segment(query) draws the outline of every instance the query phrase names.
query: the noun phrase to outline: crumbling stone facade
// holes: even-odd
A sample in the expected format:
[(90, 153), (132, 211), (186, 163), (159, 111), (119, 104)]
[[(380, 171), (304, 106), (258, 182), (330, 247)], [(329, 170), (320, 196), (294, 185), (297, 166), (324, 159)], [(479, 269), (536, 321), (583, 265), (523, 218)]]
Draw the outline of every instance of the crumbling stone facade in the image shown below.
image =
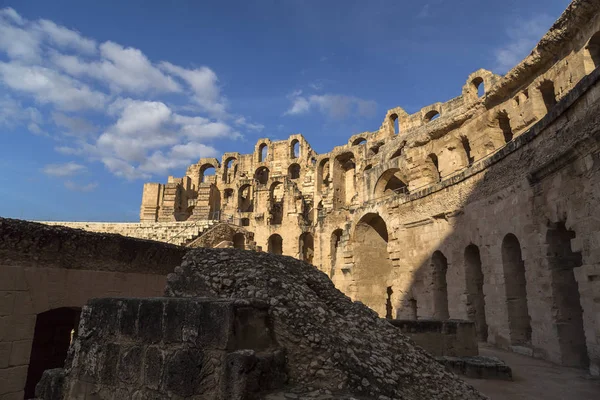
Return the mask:
[(145, 222), (233, 218), (254, 235), (254, 241), (266, 251), (307, 260), (329, 275), (337, 287), (354, 299), (362, 301), (383, 316), (403, 318), (469, 319), (475, 321), (480, 340), (570, 366), (589, 368), (593, 375), (600, 375), (600, 250), (596, 239), (600, 233), (595, 211), (599, 206), (600, 70), (600, 0), (574, 0), (528, 57), (502, 77), (481, 69), (468, 76), (459, 96), (443, 103), (434, 103), (411, 115), (399, 107), (387, 111), (379, 130), (352, 135), (347, 143), (325, 154), (316, 154), (300, 134), (283, 141), (259, 139), (252, 154), (225, 153), (221, 160), (203, 159), (189, 167), (184, 178), (169, 177), (167, 184), (147, 183), (144, 188), (140, 219)]

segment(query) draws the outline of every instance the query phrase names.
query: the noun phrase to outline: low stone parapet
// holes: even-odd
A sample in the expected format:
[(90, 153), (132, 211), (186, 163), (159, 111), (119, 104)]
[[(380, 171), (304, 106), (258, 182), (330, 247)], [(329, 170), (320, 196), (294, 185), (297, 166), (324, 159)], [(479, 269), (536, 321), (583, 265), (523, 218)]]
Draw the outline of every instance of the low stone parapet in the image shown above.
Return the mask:
[(391, 324), (399, 328), (402, 332), (413, 340), (418, 345), (422, 347), (434, 356), (449, 356), (453, 357), (468, 356), (475, 356), (479, 354), (475, 324), (471, 321), (461, 320), (434, 320), (430, 319), (412, 320), (399, 320), (388, 320)]

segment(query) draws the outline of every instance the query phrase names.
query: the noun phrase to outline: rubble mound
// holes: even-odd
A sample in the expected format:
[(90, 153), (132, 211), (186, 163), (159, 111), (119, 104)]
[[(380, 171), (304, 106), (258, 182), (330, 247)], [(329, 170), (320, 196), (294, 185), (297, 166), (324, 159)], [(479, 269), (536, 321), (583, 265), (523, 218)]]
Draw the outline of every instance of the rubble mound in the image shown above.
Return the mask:
[(360, 302), (355, 302), (336, 289), (328, 277), (313, 266), (290, 257), (232, 249), (208, 249), (200, 248), (188, 252), (182, 263), (168, 278), (165, 295), (175, 297), (259, 298), (268, 301), (277, 343), (287, 350), (290, 385), (305, 385), (334, 391), (343, 390), (376, 399), (445, 399), (482, 399), (487, 398), (448, 371), (432, 356), (416, 345), (395, 327)]

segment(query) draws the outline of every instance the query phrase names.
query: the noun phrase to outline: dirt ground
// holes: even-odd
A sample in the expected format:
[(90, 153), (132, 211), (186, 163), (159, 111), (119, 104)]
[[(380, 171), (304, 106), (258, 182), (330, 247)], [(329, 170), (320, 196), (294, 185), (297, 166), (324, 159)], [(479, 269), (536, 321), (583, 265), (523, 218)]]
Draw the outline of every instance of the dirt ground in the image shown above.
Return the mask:
[(558, 366), (548, 362), (485, 346), (480, 346), (480, 355), (498, 357), (512, 367), (513, 381), (471, 379), (467, 378), (462, 378), (493, 400), (600, 400), (600, 379), (591, 377), (583, 370)]

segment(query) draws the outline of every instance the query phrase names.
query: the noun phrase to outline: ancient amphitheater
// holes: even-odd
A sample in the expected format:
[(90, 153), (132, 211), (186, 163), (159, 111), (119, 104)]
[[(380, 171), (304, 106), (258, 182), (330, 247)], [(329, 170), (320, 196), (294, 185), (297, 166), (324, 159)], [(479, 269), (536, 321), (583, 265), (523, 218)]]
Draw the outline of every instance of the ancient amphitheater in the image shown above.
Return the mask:
[[(458, 97), (428, 106), (411, 115), (399, 107), (389, 110), (377, 130), (352, 135), (346, 143), (325, 154), (317, 154), (300, 133), (281, 141), (259, 140), (251, 154), (227, 153), (220, 159), (202, 159), (188, 168), (184, 178), (169, 177), (166, 183), (145, 183), (139, 224), (79, 223), (52, 223), (91, 231), (114, 233), (195, 247), (234, 247), (289, 256), (308, 262), (329, 276), (336, 287), (353, 300), (362, 302), (383, 317), (406, 320), (435, 319), (473, 320), (479, 341), (561, 365), (589, 370), (590, 375), (600, 374), (600, 68), (600, 0), (574, 0), (528, 57), (502, 77), (481, 68), (467, 77)], [(137, 295), (154, 295), (165, 283), (162, 269), (155, 281), (148, 279)], [(129, 270), (111, 269), (105, 273), (146, 273), (145, 266)], [(109, 289), (100, 293), (91, 289), (94, 296), (111, 294)], [(167, 246), (169, 253), (179, 248)]]

